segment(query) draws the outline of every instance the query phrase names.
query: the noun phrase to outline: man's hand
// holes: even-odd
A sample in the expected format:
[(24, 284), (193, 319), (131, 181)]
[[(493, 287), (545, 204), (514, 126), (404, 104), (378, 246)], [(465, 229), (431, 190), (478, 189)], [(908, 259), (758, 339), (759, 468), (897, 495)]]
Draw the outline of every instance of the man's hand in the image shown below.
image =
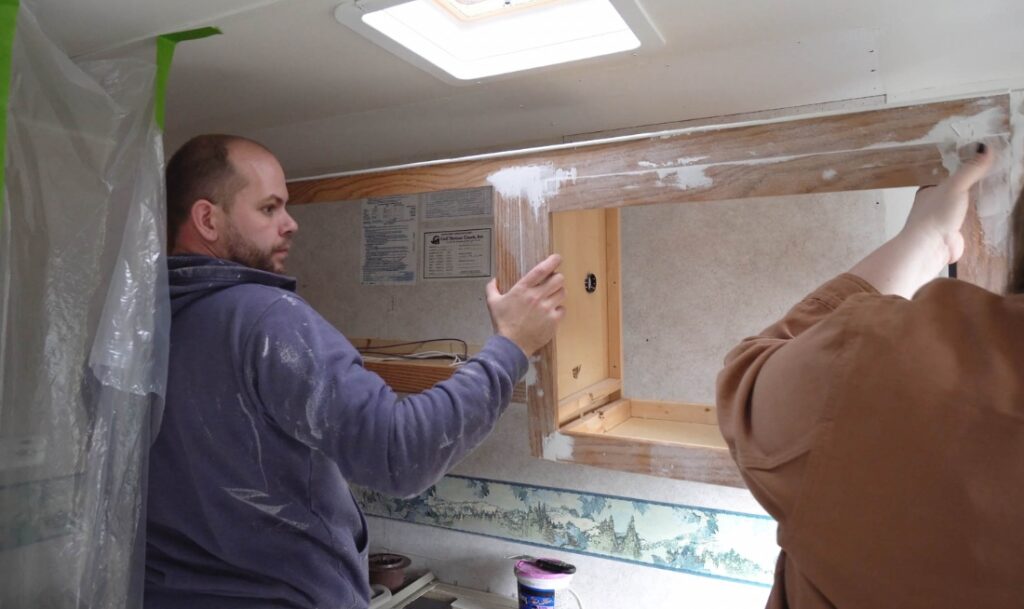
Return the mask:
[(492, 279), (486, 286), (487, 304), (496, 334), (506, 337), (520, 347), (526, 355), (530, 356), (549, 342), (554, 336), (557, 325), (564, 314), (564, 309), (561, 305), (565, 297), (564, 278), (557, 270), (561, 262), (561, 257), (555, 253), (534, 267), (503, 295), (498, 291), (496, 280)]

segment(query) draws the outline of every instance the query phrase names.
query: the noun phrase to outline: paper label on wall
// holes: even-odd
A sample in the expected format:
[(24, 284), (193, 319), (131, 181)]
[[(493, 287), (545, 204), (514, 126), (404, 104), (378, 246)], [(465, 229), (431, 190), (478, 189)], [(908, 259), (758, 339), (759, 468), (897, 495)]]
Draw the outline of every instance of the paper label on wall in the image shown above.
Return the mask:
[(488, 227), (474, 229), (428, 232), (423, 232), (423, 241), (424, 279), (488, 278), (491, 274), (492, 230)]
[(493, 190), (489, 187), (441, 191), (363, 200), (362, 209), (362, 266), (361, 283), (365, 285), (396, 284), (413, 284), (420, 278), (427, 280), (450, 280), (486, 278), (493, 274)]
[(489, 187), (424, 193), (422, 197), (421, 229), (422, 241), (421, 251), (422, 267), (422, 278), (427, 281), (440, 280), (487, 278), (493, 274), (493, 190)]
[(416, 239), (418, 228), (418, 195), (406, 195), (364, 200), (362, 204), (362, 262), (361, 283), (370, 285), (379, 284), (410, 284), (416, 282), (417, 256)]
[(424, 193), (423, 198), (423, 218), (425, 222), (453, 219), (464, 219), (474, 217), (489, 218), (493, 215), (492, 192), (490, 187), (481, 188), (454, 190)]

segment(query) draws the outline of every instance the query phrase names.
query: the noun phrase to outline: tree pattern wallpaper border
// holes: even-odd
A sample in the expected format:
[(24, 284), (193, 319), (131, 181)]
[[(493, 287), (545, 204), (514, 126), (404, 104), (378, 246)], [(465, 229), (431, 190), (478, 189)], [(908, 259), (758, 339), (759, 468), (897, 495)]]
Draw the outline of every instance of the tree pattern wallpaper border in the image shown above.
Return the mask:
[(354, 495), (367, 515), (419, 524), (640, 565), (759, 586), (771, 586), (778, 551), (775, 521), (768, 516), (735, 512), (479, 478), (449, 475), (419, 496), (408, 499), (390, 497), (368, 489), (353, 487)]

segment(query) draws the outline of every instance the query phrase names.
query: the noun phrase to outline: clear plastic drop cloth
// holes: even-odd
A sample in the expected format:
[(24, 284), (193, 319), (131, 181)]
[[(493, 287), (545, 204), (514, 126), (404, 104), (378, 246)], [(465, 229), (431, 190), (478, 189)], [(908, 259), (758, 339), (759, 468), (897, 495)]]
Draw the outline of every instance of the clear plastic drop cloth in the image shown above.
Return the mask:
[(155, 41), (134, 46), (114, 57), (75, 62), (47, 38), (23, 2), (18, 13), (12, 52), (7, 128), (3, 214), (0, 220), (0, 609), (92, 608), (141, 607), (144, 566), (145, 481), (149, 446), (159, 423), (166, 381), (170, 311), (166, 277), (162, 134), (154, 119), (156, 64)]

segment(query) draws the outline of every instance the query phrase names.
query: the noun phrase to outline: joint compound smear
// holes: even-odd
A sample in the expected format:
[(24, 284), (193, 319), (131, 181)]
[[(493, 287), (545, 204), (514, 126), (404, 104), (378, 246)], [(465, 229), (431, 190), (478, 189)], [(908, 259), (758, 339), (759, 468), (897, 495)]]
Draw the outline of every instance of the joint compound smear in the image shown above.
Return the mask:
[[(944, 168), (951, 174), (961, 166), (958, 150), (988, 138), (990, 144), (1005, 146), (1007, 142), (1004, 125), (1008, 118), (1001, 107), (991, 107), (970, 117), (954, 116), (941, 121), (921, 140), (907, 143), (935, 143), (941, 155)], [(982, 226), (984, 241), (989, 246), (1001, 251), (1006, 241), (1009, 218), (1013, 203), (1008, 177), (1011, 171), (1009, 154), (1000, 153), (993, 171), (978, 186), (977, 212)], [(991, 141), (993, 137), (1000, 137), (1002, 141), (995, 143)], [(1013, 109), (1011, 96), (1011, 125), (1013, 118)]]
[(577, 173), (575, 168), (565, 170), (560, 168), (556, 169), (552, 164), (533, 165), (509, 167), (496, 172), (488, 176), (487, 180), (503, 198), (528, 201), (536, 219), (539, 215), (541, 206), (551, 197), (557, 195), (563, 183), (571, 181), (575, 184)]
[(996, 164), (990, 173), (978, 186), (977, 212), (982, 226), (984, 243), (999, 252), (1005, 252), (1010, 230), (1010, 218), (1012, 210), (1024, 184), (1021, 165), (1024, 160), (1024, 92), (1015, 91), (1010, 94), (1010, 114), (1009, 119), (1011, 134), (1009, 141), (999, 142), (1006, 145), (1004, 150), (996, 148), (997, 154)]
[(556, 432), (543, 439), (543, 458), (549, 460), (561, 460), (565, 461), (572, 460), (574, 453), (574, 438), (558, 432)]
[(993, 107), (969, 117), (953, 116), (938, 122), (926, 136), (915, 142), (906, 142), (907, 144), (920, 143), (936, 143), (942, 156), (943, 165), (949, 173), (953, 173), (961, 165), (957, 150), (987, 137), (1004, 132), (1002, 126), (1007, 118), (1002, 108)]
[(657, 184), (659, 186), (672, 186), (684, 191), (694, 189), (704, 189), (712, 187), (714, 183), (713, 179), (705, 173), (708, 166), (682, 166), (684, 167), (667, 168), (656, 170), (659, 177)]

